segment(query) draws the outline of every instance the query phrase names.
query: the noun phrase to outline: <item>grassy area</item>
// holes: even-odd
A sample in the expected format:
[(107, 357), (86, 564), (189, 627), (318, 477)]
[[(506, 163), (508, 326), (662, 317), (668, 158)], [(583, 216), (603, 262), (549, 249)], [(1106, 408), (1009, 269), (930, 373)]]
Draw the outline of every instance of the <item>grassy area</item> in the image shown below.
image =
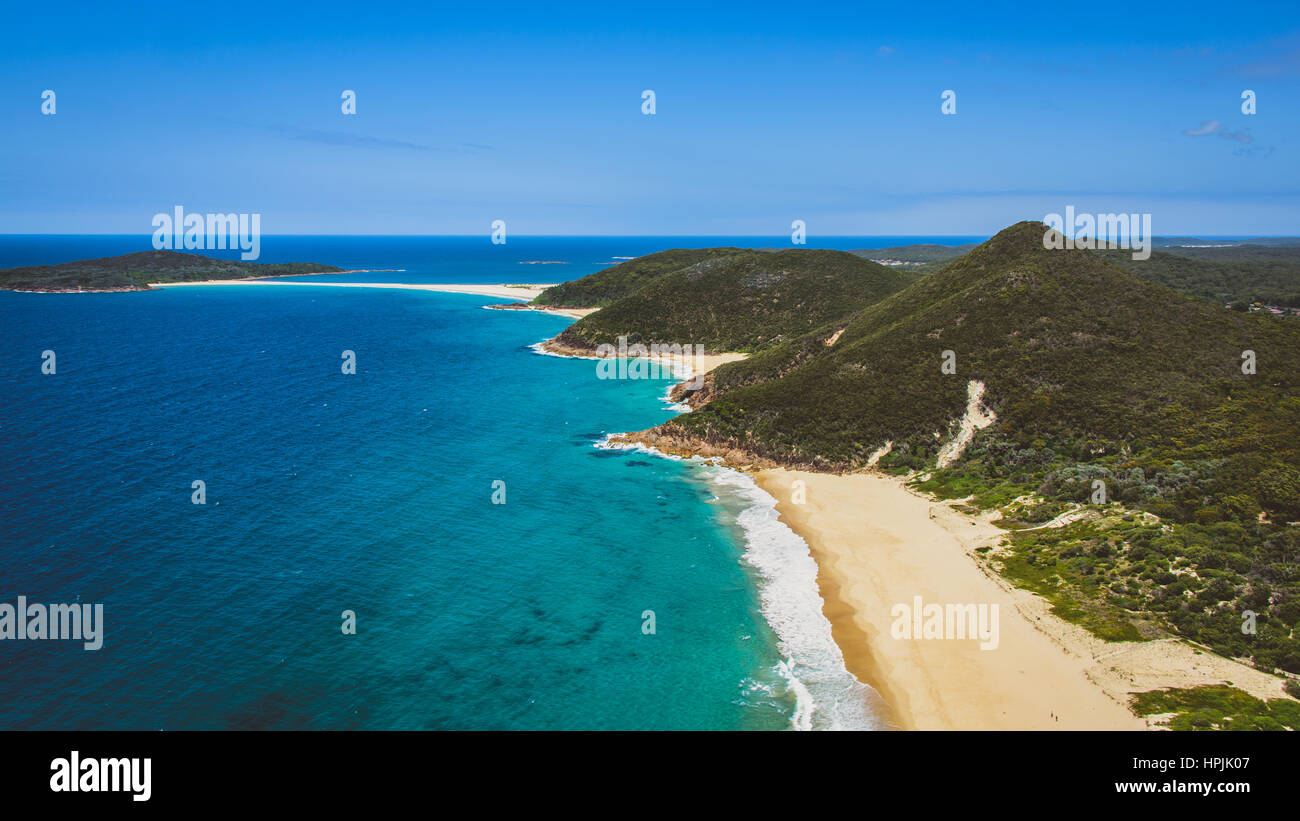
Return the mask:
[[(988, 476), (998, 468), (990, 456), (999, 450), (995, 436), (972, 447), (968, 460), (912, 485), (947, 499), (969, 497), (972, 508), (1001, 510), (1007, 544), (996, 553), (994, 566), (1016, 585), (1045, 596), (1061, 616), (1109, 640), (1149, 637), (1161, 631), (1190, 638), (1228, 657), (1252, 659), (1261, 670), (1282, 669), (1300, 674), (1300, 646), (1295, 633), (1300, 621), (1300, 527), (1260, 519), (1251, 507), (1236, 518), (1223, 507), (1203, 516), (1204, 490), (1222, 463), (1172, 463), (1159, 470), (1132, 467), (1141, 459), (1114, 457), (1087, 464), (1044, 461), (1036, 483), (1026, 484)], [(1101, 478), (1111, 496), (1107, 504), (1090, 504), (1094, 478)], [(1085, 516), (1062, 527), (1036, 527), (1074, 509)], [(1194, 502), (1189, 513), (1173, 502), (1184, 494)], [(1254, 614), (1254, 633), (1241, 631), (1247, 612)], [(1157, 517), (1150, 508), (1174, 514), (1168, 518)]]
[(1137, 641), (1155, 636), (1148, 628), (1145, 635), (1136, 622), (1134, 616), (1124, 605), (1134, 603), (1131, 599), (1116, 594), (1113, 587), (1117, 582), (1118, 572), (1096, 561), (1096, 554), (1081, 547), (1084, 543), (1083, 533), (1092, 526), (1080, 523), (1049, 533), (1053, 535), (1072, 530), (1073, 534), (1060, 546), (1039, 535), (1042, 531), (1024, 534), (1010, 533), (1007, 545), (993, 557), (994, 566), (1016, 586), (1037, 593), (1051, 603), (1053, 613), (1064, 620), (1080, 625), (1098, 637), (1110, 641)]
[(1139, 716), (1174, 714), (1162, 724), (1174, 730), (1300, 730), (1300, 702), (1284, 698), (1262, 700), (1231, 686), (1221, 684), (1184, 689), (1168, 689), (1135, 694), (1131, 697), (1131, 709)]
[(1032, 492), (1037, 485), (1010, 481), (1001, 481), (991, 485), (985, 479), (957, 471), (932, 471), (925, 480), (917, 479), (909, 484), (913, 488), (941, 499), (964, 499), (970, 496), (970, 504), (975, 508), (985, 510), (1002, 507), (1009, 504), (1015, 499)]

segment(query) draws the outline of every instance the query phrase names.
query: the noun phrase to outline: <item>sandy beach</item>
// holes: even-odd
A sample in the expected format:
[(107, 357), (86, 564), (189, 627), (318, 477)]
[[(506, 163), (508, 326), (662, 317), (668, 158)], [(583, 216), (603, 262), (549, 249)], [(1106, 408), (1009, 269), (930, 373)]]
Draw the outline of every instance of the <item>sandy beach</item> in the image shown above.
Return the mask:
[(489, 307), (507, 307), (553, 314), (577, 319), (594, 312), (596, 308), (552, 308), (541, 306), (522, 305), (522, 301), (531, 301), (552, 284), (452, 284), (438, 283), (416, 284), (403, 283), (323, 282), (299, 282), (277, 279), (237, 279), (233, 280), (213, 280), (190, 282), (150, 283), (150, 287), (177, 287), (243, 285), (279, 285), (315, 287), (386, 288), (468, 294), (521, 300), (521, 304)]
[[(735, 352), (678, 354), (666, 351), (647, 358), (663, 367), (671, 368), (678, 378), (688, 380), (696, 376), (701, 376), (724, 364), (745, 359), (747, 354)], [(550, 338), (540, 344), (540, 349), (553, 355), (574, 358), (599, 359), (593, 351), (569, 346)], [(581, 309), (588, 313), (597, 309)]]
[[(1149, 723), (1126, 708), (1130, 692), (1228, 682), (1261, 698), (1284, 697), (1281, 680), (1178, 640), (1125, 643), (1107, 643), (1049, 613), (1049, 604), (1033, 594), (1013, 588), (986, 566), (974, 548), (998, 544), (1004, 532), (985, 517), (977, 519), (908, 490), (899, 478), (870, 474), (836, 475), (769, 468), (755, 473), (759, 485), (777, 499), (781, 518), (808, 542), (819, 567), (818, 580), (835, 637), (854, 676), (874, 687), (893, 708), (893, 720), (903, 729), (1146, 729)], [(981, 650), (977, 640), (893, 638), (893, 606), (912, 603), (918, 595), (926, 604), (998, 604), (998, 641), (996, 649)], [(795, 480), (804, 482), (806, 503), (793, 504)]]
[(450, 284), (436, 283), (418, 284), (375, 282), (305, 282), (274, 279), (249, 279), (209, 280), (190, 282), (150, 283), (150, 287), (179, 287), (245, 285), (319, 287), (384, 288), (460, 293), (525, 300), (532, 300), (551, 284)]

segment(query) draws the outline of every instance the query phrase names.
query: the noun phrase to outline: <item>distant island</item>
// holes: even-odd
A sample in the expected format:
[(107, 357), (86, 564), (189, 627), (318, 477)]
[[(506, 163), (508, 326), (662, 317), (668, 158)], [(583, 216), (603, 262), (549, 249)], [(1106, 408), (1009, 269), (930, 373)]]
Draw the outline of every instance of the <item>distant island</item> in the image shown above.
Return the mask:
[(29, 292), (73, 293), (78, 292), (116, 292), (148, 290), (150, 283), (163, 283), (245, 279), (325, 273), (344, 273), (343, 269), (317, 263), (262, 263), (222, 260), (200, 255), (164, 250), (153, 250), (112, 257), (77, 261), (50, 266), (28, 266), (0, 270), (0, 289)]

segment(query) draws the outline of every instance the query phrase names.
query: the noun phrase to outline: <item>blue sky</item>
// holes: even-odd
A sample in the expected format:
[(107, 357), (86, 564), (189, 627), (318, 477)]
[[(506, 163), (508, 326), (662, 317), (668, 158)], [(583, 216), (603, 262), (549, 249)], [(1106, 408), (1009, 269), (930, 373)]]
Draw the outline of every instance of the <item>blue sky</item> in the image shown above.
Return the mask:
[[(1293, 1), (1245, 5), (1149, 3), (780, 4), (652, 4), (618, 9), (609, 4), (301, 4), (29, 4), (7, 10), (0, 72), (0, 233), (151, 233), (151, 217), (180, 203), (187, 211), (261, 213), (263, 233), (486, 234), (493, 219), (506, 219), (511, 234), (781, 235), (802, 218), (810, 235), (990, 234), (1010, 223), (1065, 210), (1151, 212), (1155, 234), (1300, 235), (1300, 9)], [(340, 93), (356, 90), (357, 115), (342, 115)], [(944, 89), (957, 92), (957, 115), (939, 112)], [(1257, 92), (1257, 114), (1241, 113), (1242, 90)], [(40, 114), (44, 89), (57, 93), (56, 115)], [(656, 114), (641, 114), (642, 90), (656, 92)]]

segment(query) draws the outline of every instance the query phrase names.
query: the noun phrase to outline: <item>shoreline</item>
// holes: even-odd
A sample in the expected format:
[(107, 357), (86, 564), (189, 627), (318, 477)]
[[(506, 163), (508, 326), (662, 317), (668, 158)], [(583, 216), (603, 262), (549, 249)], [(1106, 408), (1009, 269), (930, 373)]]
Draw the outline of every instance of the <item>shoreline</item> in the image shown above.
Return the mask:
[[(758, 481), (755, 473), (718, 460), (706, 466), (713, 470), (704, 478), (714, 495), (731, 497), (745, 506), (734, 524), (741, 532), (743, 561), (753, 573), (760, 614), (777, 640), (780, 660), (775, 669), (795, 700), (795, 711), (789, 720), (792, 730), (894, 730), (902, 728), (879, 688), (854, 671), (838, 638), (819, 583), (820, 563), (808, 540), (787, 522), (778, 509), (778, 500)], [(722, 364), (744, 359), (747, 354), (730, 352), (687, 357), (668, 354), (655, 357), (680, 380), (660, 400), (676, 411), (688, 411), (692, 408), (673, 400), (673, 388), (705, 375)], [(667, 452), (636, 438), (636, 434), (609, 434), (599, 447), (633, 450), (675, 460), (699, 461), (705, 457), (685, 452)], [(591, 351), (560, 344), (549, 338), (530, 347), (540, 355), (576, 359), (601, 360)]]
[(610, 434), (597, 447), (637, 452), (668, 460), (694, 463), (716, 501), (742, 507), (731, 525), (740, 531), (738, 548), (757, 597), (758, 613), (775, 638), (778, 662), (771, 671), (781, 678), (796, 705), (788, 729), (832, 731), (889, 731), (903, 729), (880, 692), (851, 669), (833, 629), (818, 580), (819, 564), (807, 541), (790, 527), (777, 510), (777, 500), (756, 481), (754, 472), (689, 454), (666, 453), (654, 447)]
[[(844, 671), (877, 695), (865, 698), (881, 728), (929, 730), (1157, 730), (1162, 716), (1137, 716), (1129, 707), (1130, 693), (1228, 683), (1258, 698), (1286, 698), (1282, 680), (1174, 637), (1142, 642), (1108, 642), (1053, 614), (1047, 600), (1012, 585), (976, 549), (992, 555), (1007, 533), (992, 522), (996, 514), (969, 515), (907, 487), (904, 479), (878, 473), (832, 474), (779, 466), (740, 451), (724, 452), (669, 438), (658, 440), (644, 432), (611, 435), (610, 444), (639, 447), (673, 458), (712, 458), (717, 466), (747, 476), (786, 528), (806, 547), (816, 569), (813, 585)], [(891, 634), (894, 606), (913, 603), (917, 595), (927, 604), (997, 606), (997, 647), (981, 651), (978, 639), (895, 639)], [(592, 359), (592, 353), (545, 341), (533, 347), (544, 355)], [(805, 503), (793, 503), (795, 481), (804, 482)], [(807, 727), (807, 717), (796, 712), (795, 727)], [(700, 376), (728, 359), (701, 366)], [(842, 705), (832, 697), (828, 706), (834, 715)], [(770, 573), (761, 572), (769, 586), (779, 583)]]
[(150, 288), (192, 287), (209, 286), (242, 285), (321, 287), (382, 288), (458, 293), (524, 300), (532, 300), (550, 285), (544, 284), (486, 284), (355, 282), (290, 282), (277, 279), (249, 278), (228, 280), (206, 280), (187, 282), (149, 283)]
[[(871, 473), (837, 475), (768, 467), (754, 473), (757, 484), (776, 499), (781, 519), (807, 542), (817, 563), (825, 611), (850, 671), (881, 694), (902, 729), (1009, 730), (1156, 730), (1158, 717), (1138, 717), (1128, 707), (1129, 694), (1166, 688), (1228, 683), (1260, 698), (1286, 697), (1280, 679), (1175, 638), (1140, 642), (1107, 642), (1052, 614), (1046, 600), (1009, 584), (975, 550), (998, 545), (1005, 533), (988, 516), (974, 517), (908, 489), (901, 478)], [(998, 647), (982, 651), (977, 640), (893, 638), (893, 606), (912, 603), (918, 594), (926, 604), (998, 604)], [(806, 503), (793, 504), (794, 481), (804, 481)]]
[[(755, 573), (760, 614), (778, 640), (782, 660), (776, 668), (797, 701), (790, 727), (799, 730), (823, 729), (894, 730), (907, 728), (874, 675), (864, 675), (860, 666), (851, 663), (846, 641), (823, 583), (823, 561), (804, 532), (789, 521), (776, 494), (760, 480), (761, 472), (739, 466), (734, 454), (703, 454), (646, 440), (643, 433), (610, 434), (600, 446), (641, 451), (663, 458), (682, 460), (710, 460), (717, 473), (707, 480), (716, 493), (729, 493), (744, 501), (747, 508), (735, 525), (742, 531), (744, 561)], [(661, 400), (682, 413), (692, 409), (672, 399), (674, 389), (728, 362), (744, 359), (747, 355), (733, 352), (698, 356), (693, 358), (664, 356), (677, 379), (686, 380), (673, 386)], [(553, 337), (531, 346), (538, 355), (575, 359), (599, 360), (594, 351), (559, 343)]]
[(272, 281), (283, 278), (314, 276), (332, 276), (356, 273), (401, 272), (406, 269), (349, 269), (351, 270), (309, 272), (298, 274), (279, 274), (227, 280), (201, 280), (189, 282), (147, 283), (143, 288), (134, 286), (110, 288), (54, 288), (44, 289), (0, 288), (0, 289), (18, 293), (40, 293), (63, 294), (86, 293), (128, 293), (151, 290), (158, 287), (183, 285), (224, 284), (239, 284), (258, 281)]
[[(906, 490), (897, 479), (871, 474), (831, 475), (769, 467), (756, 473), (757, 484), (776, 499), (781, 518), (807, 542), (819, 567), (818, 580), (833, 633), (851, 672), (882, 694), (900, 728), (923, 730), (1068, 729), (1142, 729), (1146, 724), (1088, 680), (1082, 660), (1063, 653), (1024, 619), (1013, 598), (967, 560), (966, 551), (1001, 534), (992, 524), (969, 522), (970, 537), (962, 541), (930, 516), (930, 503)], [(919, 640), (895, 639), (890, 635), (891, 609), (898, 604), (910, 605), (919, 594), (925, 603), (998, 605), (998, 643), (995, 649), (981, 650), (977, 640), (941, 639)], [(804, 482), (807, 500), (802, 506), (791, 501), (795, 480)]]
[(401, 272), (407, 269), (357, 269), (337, 272), (319, 272), (233, 279), (149, 283), (143, 288), (130, 287), (106, 289), (57, 289), (43, 290), (1, 289), (21, 293), (71, 294), (80, 293), (133, 293), (163, 288), (241, 285), (268, 285), (324, 287), (385, 288), (468, 294), (518, 300), (520, 302), (483, 306), (492, 309), (525, 310), (577, 319), (595, 312), (597, 308), (559, 308), (528, 304), (553, 284), (513, 283), (490, 284), (357, 282), (292, 282), (287, 280), (294, 277), (337, 275), (377, 272)]
[(718, 499), (730, 498), (744, 506), (735, 523), (742, 533), (742, 560), (753, 572), (760, 614), (777, 640), (779, 659), (776, 670), (795, 699), (795, 710), (791, 718), (792, 730), (887, 731), (901, 729), (895, 713), (879, 690), (853, 671), (838, 639), (819, 580), (821, 568), (808, 542), (787, 523), (777, 510), (777, 500), (760, 485), (754, 473), (715, 463), (705, 468), (705, 480)]
[[(645, 358), (671, 369), (675, 377), (687, 381), (697, 377), (702, 377), (721, 365), (745, 359), (749, 354), (734, 352), (687, 354), (675, 354), (671, 352), (662, 352)], [(598, 360), (605, 358), (596, 355), (594, 350), (583, 349), (560, 343), (554, 337), (535, 344), (534, 348), (541, 354), (567, 358)], [(566, 311), (584, 311), (583, 315), (599, 309), (554, 309), (548, 312), (562, 313)]]

